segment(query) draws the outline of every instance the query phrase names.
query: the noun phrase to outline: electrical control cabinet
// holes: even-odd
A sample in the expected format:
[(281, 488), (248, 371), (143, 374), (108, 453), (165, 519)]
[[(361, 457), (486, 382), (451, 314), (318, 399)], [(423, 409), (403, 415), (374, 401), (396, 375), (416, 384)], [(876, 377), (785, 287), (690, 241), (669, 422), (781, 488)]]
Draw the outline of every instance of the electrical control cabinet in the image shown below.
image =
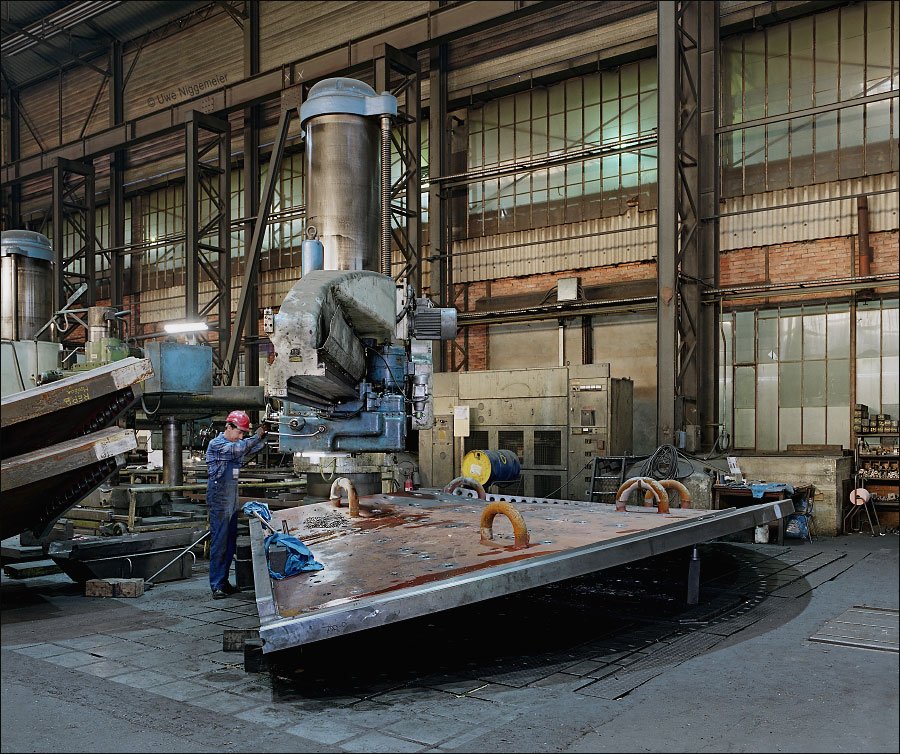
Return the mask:
[[(554, 368), (447, 373), (434, 374), (435, 427), (419, 433), (420, 472), (423, 486), (443, 486), (460, 474), (461, 461), (467, 451), (479, 449), (510, 449), (519, 458), (522, 468), (520, 480), (493, 491), (532, 496), (584, 500), (589, 483), (590, 464), (594, 456), (632, 454), (633, 382), (628, 378), (611, 378), (608, 363)], [(457, 436), (454, 417), (466, 412), (469, 417), (468, 435)]]

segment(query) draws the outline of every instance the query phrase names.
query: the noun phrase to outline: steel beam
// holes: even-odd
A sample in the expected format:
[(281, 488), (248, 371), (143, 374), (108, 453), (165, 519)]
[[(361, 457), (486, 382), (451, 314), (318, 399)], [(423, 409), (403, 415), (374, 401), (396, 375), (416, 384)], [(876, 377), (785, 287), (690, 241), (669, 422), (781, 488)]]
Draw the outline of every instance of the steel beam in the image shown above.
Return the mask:
[[(56, 258), (54, 268), (54, 311), (59, 310), (70, 295), (82, 281), (88, 283), (85, 304), (92, 307), (96, 300), (96, 258), (94, 175), (94, 167), (92, 162), (81, 163), (59, 158), (53, 168), (52, 182), (51, 214), (53, 223), (52, 238)], [(66, 253), (66, 229), (68, 225), (74, 232), (74, 248), (71, 254)], [(83, 271), (76, 271), (79, 264), (83, 267)]]
[[(10, 161), (15, 161), (20, 158), (21, 150), (21, 133), (18, 97), (15, 91), (7, 87), (3, 95), (6, 102), (5, 108), (7, 121), (4, 127), (8, 141), (9, 157)], [(0, 200), (6, 208), (2, 219), (2, 230), (23, 228), (21, 213), (22, 187), (19, 182), (10, 186), (8, 193), (4, 191)], [(4, 76), (4, 84), (8, 80)]]
[[(719, 141), (715, 133), (719, 117), (718, 106), (719, 0), (700, 3), (699, 34), (700, 59), (699, 102), (700, 113), (699, 182), (699, 197), (700, 227), (698, 268), (702, 282), (701, 295), (705, 296), (720, 285), (719, 247), (720, 222), (715, 216), (719, 206)], [(719, 414), (719, 337), (719, 309), (715, 306), (706, 305), (701, 302), (699, 306), (697, 407), (702, 450), (712, 450), (718, 436)]]
[[(126, 157), (126, 150), (120, 149), (110, 155), (110, 195), (109, 210), (110, 214), (109, 257), (110, 301), (112, 306), (122, 307), (124, 301), (124, 266), (125, 258), (123, 248), (125, 244), (125, 194), (124, 189)], [(122, 44), (117, 41), (110, 45), (110, 70), (112, 75), (109, 79), (110, 93), (109, 99), (110, 103), (109, 120), (112, 127), (124, 122), (124, 72)]]
[(715, 310), (701, 305), (703, 291), (718, 285), (717, 224), (700, 222), (705, 210), (717, 203), (715, 128), (716, 106), (715, 58), (717, 54), (718, 2), (678, 1), (658, 4), (659, 146), (657, 260), (658, 267), (657, 444), (675, 444), (676, 433), (689, 424), (703, 427), (705, 445), (710, 448), (716, 435), (717, 349)]
[[(449, 165), (447, 130), (447, 105), (448, 91), (447, 62), (448, 52), (446, 44), (434, 45), (430, 50), (429, 141), (429, 189), (428, 222), (431, 264), (430, 271), (430, 289), (433, 296), (437, 297), (440, 307), (447, 307), (450, 300), (449, 280), (449, 257), (447, 253), (448, 223), (447, 193), (443, 191), (438, 178), (446, 173)], [(444, 371), (445, 344), (441, 343), (433, 352), (435, 371)]]
[(676, 27), (676, 2), (658, 3), (657, 45), (658, 89), (658, 181), (657, 276), (657, 441), (658, 445), (673, 444), (676, 422), (675, 410), (677, 357), (676, 341), (677, 335), (676, 313), (678, 217), (677, 212), (678, 168), (675, 155), (678, 125), (678, 108), (680, 104)]
[[(213, 350), (214, 362), (221, 368), (224, 349), (229, 339), (231, 318), (230, 282), (231, 278), (230, 221), (231, 211), (230, 188), (230, 127), (228, 121), (191, 110), (186, 119), (186, 123), (185, 254), (186, 317), (188, 321), (202, 320), (212, 308), (216, 310), (218, 341)], [(199, 284), (202, 269), (215, 285), (214, 295), (201, 306), (199, 299)], [(210, 212), (204, 216), (201, 203), (204, 199), (209, 201)], [(215, 155), (214, 161), (207, 158), (211, 154)]]
[[(255, 105), (244, 110), (244, 216), (256, 218), (259, 208), (260, 183), (259, 178), (259, 136), (261, 125), (261, 106)], [(258, 264), (251, 270), (252, 278), (249, 282), (247, 336), (248, 341), (245, 351), (245, 385), (259, 385), (259, 347), (257, 341), (259, 334), (259, 307)], [(260, 71), (260, 22), (259, 3), (248, 0), (245, 4), (244, 39), (244, 77), (256, 76)], [(254, 226), (249, 224), (244, 227), (244, 248), (248, 249), (252, 245)]]
[(281, 110), (272, 151), (270, 157), (266, 179), (253, 229), (252, 241), (245, 250), (243, 283), (234, 319), (234, 324), (222, 366), (222, 383), (230, 386), (236, 368), (252, 291), (256, 277), (263, 240), (274, 194), (275, 184), (280, 175), (280, 169), (292, 114), (296, 112), (298, 116), (302, 97), (301, 87), (293, 87), (282, 92)]
[(398, 97), (399, 106), (392, 142), (400, 157), (400, 174), (391, 187), (391, 234), (393, 242), (403, 255), (403, 265), (395, 279), (406, 279), (413, 288), (416, 296), (421, 296), (421, 210), (420, 67), (416, 59), (387, 44), (375, 48), (375, 88), (377, 92), (388, 91)]

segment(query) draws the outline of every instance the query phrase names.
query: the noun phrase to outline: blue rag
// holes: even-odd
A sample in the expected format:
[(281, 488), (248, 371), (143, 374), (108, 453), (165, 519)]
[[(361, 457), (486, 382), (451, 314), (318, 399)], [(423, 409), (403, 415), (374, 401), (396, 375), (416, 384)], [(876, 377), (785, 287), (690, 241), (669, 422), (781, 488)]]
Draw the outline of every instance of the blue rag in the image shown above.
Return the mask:
[(754, 498), (762, 498), (765, 493), (770, 492), (775, 492), (784, 491), (788, 497), (793, 494), (794, 490), (792, 485), (783, 483), (757, 483), (750, 485), (751, 491)]
[(261, 516), (267, 522), (271, 520), (271, 512), (270, 512), (267, 504), (256, 502), (248, 502), (243, 505), (242, 512), (246, 515), (251, 516), (254, 512)]
[(265, 550), (268, 558), (270, 545), (283, 546), (287, 551), (287, 558), (283, 574), (275, 571), (268, 565), (270, 577), (279, 580), (304, 572), (321, 570), (325, 567), (316, 561), (311, 552), (302, 541), (295, 537), (280, 533), (276, 533), (268, 536), (265, 540)]

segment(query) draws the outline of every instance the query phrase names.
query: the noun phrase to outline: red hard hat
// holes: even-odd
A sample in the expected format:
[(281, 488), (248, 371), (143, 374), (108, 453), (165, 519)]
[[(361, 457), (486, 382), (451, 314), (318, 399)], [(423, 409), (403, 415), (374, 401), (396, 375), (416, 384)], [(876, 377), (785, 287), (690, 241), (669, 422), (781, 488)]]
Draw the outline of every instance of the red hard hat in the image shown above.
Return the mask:
[(245, 412), (238, 410), (230, 412), (225, 421), (232, 423), (244, 432), (250, 432), (250, 421), (248, 416)]

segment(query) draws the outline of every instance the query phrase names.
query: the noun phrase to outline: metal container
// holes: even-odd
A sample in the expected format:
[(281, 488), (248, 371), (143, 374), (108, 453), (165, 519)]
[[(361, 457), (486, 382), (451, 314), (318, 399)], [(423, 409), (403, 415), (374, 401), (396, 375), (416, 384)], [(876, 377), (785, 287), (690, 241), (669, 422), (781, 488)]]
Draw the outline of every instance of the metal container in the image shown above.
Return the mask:
[(322, 242), (315, 238), (308, 238), (302, 242), (301, 250), (302, 270), (302, 276), (304, 277), (310, 272), (324, 269), (324, 248)]
[(212, 394), (212, 377), (213, 371), (212, 348), (208, 346), (191, 345), (165, 341), (152, 341), (147, 345), (145, 352), (153, 367), (153, 375), (145, 381), (144, 389), (145, 393), (170, 393), (208, 395)]
[(355, 79), (335, 78), (324, 80), (313, 86), (301, 109), (301, 121), (304, 125), (306, 142), (306, 223), (315, 227), (324, 248), (324, 270), (380, 270), (379, 250), (381, 225), (380, 216), (380, 133), (377, 115), (396, 114), (396, 99), (388, 94), (378, 96), (371, 87)]
[(314, 224), (324, 247), (324, 270), (379, 270), (379, 176), (378, 165), (380, 142), (377, 123), (369, 118), (347, 114), (320, 115), (306, 124), (307, 222)]
[(104, 339), (118, 336), (118, 328), (113, 319), (116, 309), (112, 307), (98, 306), (88, 307), (88, 340), (98, 342)]
[(466, 454), (462, 463), (462, 475), (476, 480), (484, 487), (497, 482), (513, 481), (519, 478), (521, 466), (518, 457), (510, 450), (473, 450)]
[[(30, 340), (49, 320), (53, 313), (53, 275), (52, 271), (53, 255), (50, 240), (40, 233), (22, 230), (13, 230), (0, 233), (0, 336), (5, 340)], [(38, 339), (45, 341), (52, 340), (49, 327)]]

